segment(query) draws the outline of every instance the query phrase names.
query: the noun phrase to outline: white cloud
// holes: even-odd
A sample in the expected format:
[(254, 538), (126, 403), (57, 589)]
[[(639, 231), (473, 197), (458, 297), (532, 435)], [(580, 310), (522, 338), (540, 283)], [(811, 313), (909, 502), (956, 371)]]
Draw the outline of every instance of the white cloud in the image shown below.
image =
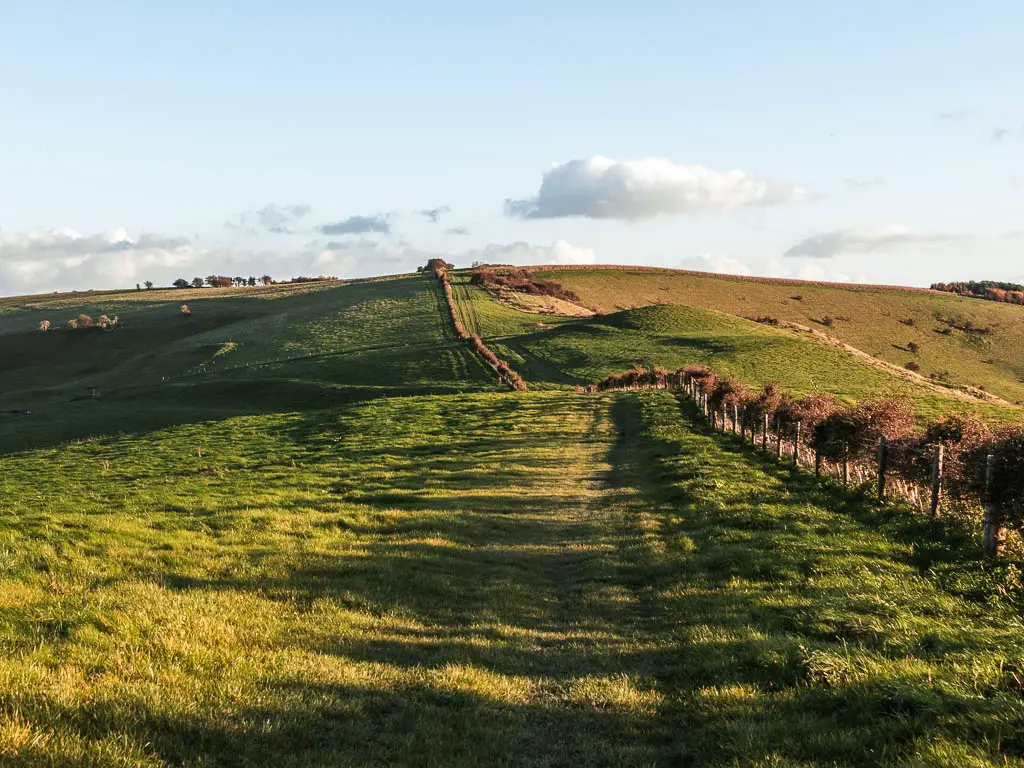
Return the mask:
[(754, 274), (747, 265), (739, 260), (725, 254), (710, 252), (684, 260), (679, 266), (680, 269), (721, 274), (748, 276)]
[(149, 234), (132, 237), (121, 227), (102, 234), (81, 234), (66, 227), (47, 231), (0, 232), (0, 294), (17, 294), (61, 290), (129, 288), (149, 280), (161, 286), (169, 285), (178, 277), (189, 279), (214, 273), (232, 276), (270, 274), (277, 278), (323, 273), (346, 277), (409, 271), (433, 256), (402, 243), (391, 247), (362, 237), (328, 242), (315, 241), (302, 247), (278, 249), (247, 249), (219, 246), (205, 247), (190, 239)]
[(338, 222), (322, 225), (318, 229), (323, 235), (371, 234), (390, 234), (392, 229), (391, 224), (391, 214), (380, 213), (364, 216), (351, 216)]
[(842, 230), (825, 233), (807, 238), (790, 247), (784, 255), (788, 257), (803, 256), (817, 258), (830, 258), (846, 252), (868, 252), (905, 247), (947, 244), (963, 240), (962, 236), (945, 233), (925, 232), (915, 231), (903, 226), (893, 226), (884, 228), (859, 230)]
[(745, 206), (761, 206), (806, 201), (813, 197), (807, 190), (794, 185), (765, 181), (740, 170), (718, 171), (703, 166), (678, 164), (662, 157), (622, 162), (596, 156), (560, 164), (545, 172), (537, 196), (526, 199), (508, 199), (505, 203), (506, 215), (526, 219), (539, 219), (578, 216), (599, 219), (639, 220), (663, 214), (679, 214), (711, 210), (722, 210)]
[(488, 263), (523, 265), (538, 264), (596, 264), (596, 254), (592, 249), (574, 246), (561, 239), (549, 246), (538, 246), (520, 242), (502, 245), (492, 244), (478, 250), (467, 253), (464, 258), (470, 261), (482, 261)]
[(433, 223), (438, 224), (442, 216), (451, 212), (451, 208), (445, 204), (432, 209), (422, 209), (419, 213)]
[(243, 230), (251, 234), (256, 234), (261, 231), (277, 234), (295, 234), (293, 227), (297, 221), (309, 215), (312, 211), (311, 206), (304, 204), (279, 205), (275, 203), (270, 203), (260, 209), (240, 214), (225, 222), (225, 227), (237, 230)]
[(46, 231), (38, 230), (16, 233), (0, 232), (0, 290), (8, 293), (53, 288), (106, 287), (112, 284), (121, 286), (148, 279), (149, 274), (186, 266), (196, 258), (200, 250), (186, 238), (177, 238), (145, 233), (134, 239), (121, 227), (102, 234), (84, 235), (66, 227)]

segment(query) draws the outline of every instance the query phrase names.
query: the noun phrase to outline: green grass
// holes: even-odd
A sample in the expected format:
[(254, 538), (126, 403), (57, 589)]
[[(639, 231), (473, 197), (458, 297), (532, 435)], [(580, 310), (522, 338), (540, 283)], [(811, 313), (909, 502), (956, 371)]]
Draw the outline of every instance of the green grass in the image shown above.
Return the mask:
[(993, 421), (1016, 421), (1023, 416), (1018, 408), (955, 399), (951, 392), (898, 377), (847, 352), (792, 331), (771, 327), (729, 314), (688, 305), (655, 305), (581, 319), (535, 315), (509, 308), (492, 298), (485, 290), (463, 283), (458, 294), (463, 316), (473, 318), (474, 326), (497, 354), (508, 360), (534, 388), (588, 384), (637, 364), (675, 368), (690, 363), (705, 363), (721, 374), (734, 375), (755, 388), (771, 380), (796, 393), (829, 392), (848, 402), (886, 394), (903, 395), (912, 398), (922, 418), (934, 418), (952, 411), (974, 411)]
[[(997, 420), (1020, 418), (1020, 409), (976, 406), (899, 379), (833, 347), (703, 307), (702, 293), (653, 282), (641, 290), (629, 273), (558, 273), (563, 283), (599, 276), (617, 300), (680, 291), (673, 306), (645, 306), (584, 319), (534, 315), (505, 307), (457, 273), (454, 295), (465, 325), (530, 380), (530, 393), (503, 393), (488, 367), (457, 340), (435, 278), (419, 275), (350, 283), (212, 291), (111, 292), (0, 299), (0, 715), (0, 764), (93, 766), (248, 765), (722, 765), (1024, 765), (1024, 642), (1019, 551), (997, 566), (979, 562), (977, 520), (969, 512), (932, 522), (820, 483), (687, 422), (685, 405), (667, 392), (588, 396), (565, 391), (636, 364), (675, 366), (701, 361), (756, 385), (772, 379), (795, 391), (828, 390), (850, 401), (890, 391), (912, 396), (922, 416), (968, 407)], [(78, 313), (120, 315), (124, 326), (113, 332), (37, 333), (39, 319), (63, 320)], [(1005, 353), (1014, 323), (1006, 318), (984, 343)], [(785, 287), (811, 304), (824, 286)], [(913, 307), (934, 296), (900, 293)]]
[[(340, 285), (312, 284), (245, 289), (128, 292), (11, 298), (0, 301), (0, 354), (7, 363), (0, 386), (0, 451), (113, 432), (132, 432), (189, 420), (248, 413), (325, 407), (368, 397), (497, 388), (493, 376), (471, 352), (454, 340), (450, 319), (434, 280), (420, 275)], [(37, 332), (40, 319), (65, 319), (81, 313), (119, 315), (122, 326), (109, 333), (95, 330)], [(100, 389), (101, 401), (82, 403), (94, 387)], [(178, 309), (186, 300), (193, 314), (184, 318)], [(10, 413), (30, 409), (31, 416)]]
[(12, 764), (109, 765), (876, 765), (1021, 765), (1024, 748), (1019, 683), (1024, 657), (1020, 621), (1004, 604), (967, 601), (936, 575), (952, 556), (939, 527), (919, 527), (912, 547), (907, 525), (878, 526), (870, 507), (728, 448), (728, 441), (687, 427), (675, 398), (666, 393), (587, 397), (564, 392), (389, 398), (324, 411), (244, 417), (166, 428), (142, 438), (107, 438), (5, 457), (0, 494), (0, 759)]
[[(583, 304), (608, 312), (659, 303), (680, 304), (726, 312), (740, 317), (769, 316), (818, 328), (867, 353), (898, 366), (916, 360), (925, 375), (948, 372), (953, 383), (981, 386), (1013, 403), (1024, 401), (1024, 308), (938, 293), (808, 284), (798, 285), (691, 273), (618, 270), (590, 270), (583, 268), (537, 274), (558, 281), (579, 295)], [(970, 320), (977, 326), (992, 326), (995, 330), (986, 336), (954, 330), (947, 336), (935, 332), (948, 325), (937, 317)], [(830, 329), (815, 322), (826, 316), (838, 318)], [(908, 351), (910, 341), (921, 346), (917, 354)], [(913, 327), (901, 323), (912, 320)]]

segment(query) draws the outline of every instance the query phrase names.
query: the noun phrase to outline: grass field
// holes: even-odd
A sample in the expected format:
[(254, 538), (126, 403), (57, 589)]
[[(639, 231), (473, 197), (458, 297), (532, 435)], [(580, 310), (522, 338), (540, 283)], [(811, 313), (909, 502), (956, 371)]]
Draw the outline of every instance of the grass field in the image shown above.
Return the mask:
[[(654, 304), (681, 304), (726, 312), (741, 317), (767, 316), (815, 327), (879, 359), (901, 366), (912, 360), (920, 364), (923, 375), (947, 373), (953, 383), (979, 385), (1013, 403), (1024, 401), (1024, 308), (932, 292), (806, 284), (798, 285), (694, 273), (617, 270), (590, 270), (583, 268), (536, 274), (561, 282), (579, 295), (583, 304), (608, 312)], [(950, 328), (950, 321), (964, 326), (967, 320), (977, 327), (992, 327), (991, 333), (981, 334)], [(829, 328), (818, 322), (826, 317), (835, 319)], [(907, 345), (917, 343), (919, 351), (913, 354)]]
[[(456, 272), (453, 292), (462, 322), (530, 381), (529, 393), (509, 393), (467, 345), (458, 341), (435, 278), (419, 275), (337, 285), (60, 295), (0, 299), (0, 604), (0, 764), (81, 766), (558, 765), (639, 766), (1024, 765), (1024, 585), (1016, 552), (997, 565), (980, 562), (977, 519), (967, 512), (932, 521), (823, 485), (694, 425), (684, 404), (668, 391), (583, 396), (570, 390), (637, 363), (671, 366), (700, 361), (757, 385), (771, 378), (798, 392), (819, 389), (853, 400), (890, 391), (909, 394), (923, 415), (970, 407), (995, 420), (1020, 418), (1020, 408), (978, 405), (897, 377), (835, 347), (687, 302), (574, 318), (529, 314), (498, 302)], [(123, 325), (112, 332), (35, 331), (40, 319), (62, 320), (79, 313), (119, 315)]]
[[(0, 353), (6, 364), (0, 383), (0, 449), (21, 448), (101, 433), (145, 430), (184, 420), (249, 413), (323, 407), (373, 396), (486, 389), (496, 387), (491, 372), (468, 350), (456, 342), (435, 281), (420, 275), (340, 285), (309, 284), (236, 289), (137, 291), (0, 299)], [(122, 326), (109, 333), (93, 329), (37, 331), (43, 318), (58, 324), (79, 314), (118, 316)], [(99, 388), (103, 400), (87, 402), (92, 389)], [(187, 302), (192, 313), (185, 318), (178, 309)], [(31, 409), (31, 417), (9, 413)]]
[(734, 375), (755, 388), (770, 380), (798, 394), (826, 391), (850, 402), (886, 394), (910, 396), (923, 418), (933, 418), (951, 411), (974, 411), (993, 421), (1014, 421), (1022, 419), (1021, 409), (954, 397), (956, 392), (928, 382), (908, 380), (843, 350), (789, 330), (768, 326), (721, 312), (688, 305), (651, 305), (583, 319), (536, 315), (516, 310), (499, 303), (484, 289), (469, 285), (467, 275), (461, 275), (456, 293), (462, 315), (495, 351), (514, 366), (534, 387), (584, 385), (637, 364), (673, 368), (697, 362), (709, 365), (721, 374)]
[(0, 754), (7, 762), (72, 765), (596, 765), (1021, 764), (1023, 713), (1016, 677), (1024, 663), (1020, 622), (1009, 608), (967, 601), (930, 575), (942, 562), (941, 545), (922, 563), (922, 530), (916, 547), (880, 532), (853, 497), (838, 511), (829, 492), (725, 448), (719, 440), (687, 427), (671, 394), (580, 397), (567, 392), (386, 399), (329, 411), (250, 417), (171, 428), (140, 439), (100, 439), (57, 450), (30, 451), (4, 460), (0, 523), (5, 555), (0, 564)]

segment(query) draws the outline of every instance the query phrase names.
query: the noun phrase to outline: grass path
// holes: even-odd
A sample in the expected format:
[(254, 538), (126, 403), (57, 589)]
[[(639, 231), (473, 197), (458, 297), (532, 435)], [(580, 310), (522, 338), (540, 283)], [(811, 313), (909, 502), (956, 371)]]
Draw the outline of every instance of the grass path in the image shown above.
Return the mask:
[(916, 548), (884, 534), (855, 507), (799, 476), (728, 449), (722, 439), (687, 427), (671, 393), (584, 397), (565, 393), (486, 394), (376, 400), (330, 412), (253, 417), (165, 430), (144, 441), (110, 439), (5, 458), (0, 484), (0, 762), (29, 765), (608, 765), (971, 765), (1022, 764), (1024, 647), (1019, 620), (1001, 607), (969, 602), (941, 589)]

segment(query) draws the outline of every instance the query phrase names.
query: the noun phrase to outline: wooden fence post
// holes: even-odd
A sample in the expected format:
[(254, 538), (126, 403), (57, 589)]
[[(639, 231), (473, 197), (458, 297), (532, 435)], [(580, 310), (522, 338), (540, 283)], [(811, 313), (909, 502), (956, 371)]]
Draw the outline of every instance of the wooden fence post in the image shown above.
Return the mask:
[(777, 442), (776, 447), (776, 458), (781, 461), (782, 453), (782, 442), (781, 419), (778, 415), (775, 421), (775, 429)]
[(936, 445), (933, 460), (931, 485), (931, 515), (935, 518), (940, 517), (940, 513), (943, 468), (944, 452), (944, 445), (941, 441)]
[(849, 444), (844, 439), (843, 443), (842, 472), (843, 486), (848, 488), (849, 482)]
[(738, 405), (734, 403), (732, 409), (732, 431), (735, 435), (738, 431), (738, 411), (739, 413)]
[(766, 411), (765, 413), (762, 414), (762, 451), (767, 451), (768, 431), (768, 427), (769, 417)]
[(794, 433), (793, 462), (794, 466), (799, 466), (799, 448), (801, 433), (801, 422), (798, 420), (795, 425)]
[(879, 500), (884, 500), (885, 496), (886, 482), (887, 458), (887, 443), (886, 439), (883, 435), (879, 442), (877, 454), (877, 491)]
[(816, 445), (814, 448), (815, 474), (815, 477), (820, 477), (822, 468), (822, 457), (819, 449)]
[(986, 458), (983, 528), (983, 553), (986, 558), (993, 558), (1001, 556), (1005, 547), (1006, 531), (1002, 513), (994, 498), (995, 456), (990, 454)]

